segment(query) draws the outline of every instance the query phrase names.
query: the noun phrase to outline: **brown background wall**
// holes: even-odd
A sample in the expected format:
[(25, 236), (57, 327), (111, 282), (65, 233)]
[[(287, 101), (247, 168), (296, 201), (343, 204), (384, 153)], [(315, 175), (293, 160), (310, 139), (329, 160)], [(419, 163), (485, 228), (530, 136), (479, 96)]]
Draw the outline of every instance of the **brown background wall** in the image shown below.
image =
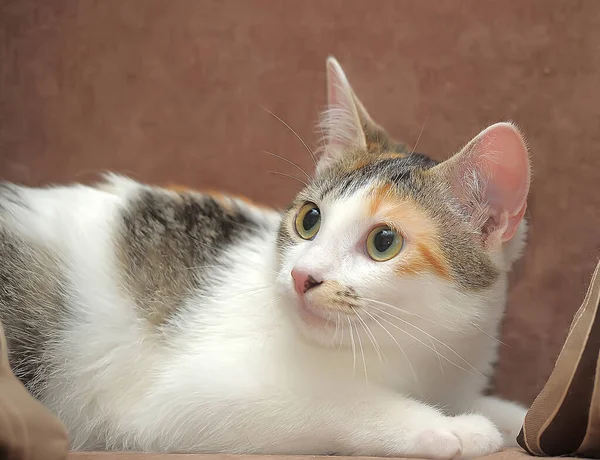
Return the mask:
[(261, 148), (283, 155), (310, 169), (310, 158), (290, 132), (260, 107), (268, 107), (313, 144), (314, 123), (325, 98), (324, 60), (329, 53), (338, 56), (357, 92), (375, 117), (395, 135), (414, 145), (423, 127), (418, 149), (443, 159), (489, 123), (505, 119), (516, 120), (529, 138), (536, 178), (530, 200), (531, 238), (525, 258), (515, 273), (502, 351), (497, 388), (503, 394), (529, 403), (549, 374), (573, 314), (581, 300), (600, 249), (600, 5), (598, 1), (513, 0), (475, 1), (326, 0), (287, 1), (175, 0), (0, 0), (0, 177), (33, 185), (59, 181), (88, 181), (104, 170), (117, 170), (147, 182), (175, 182), (199, 188), (224, 188), (281, 207), (300, 186), (290, 178), (269, 174), (268, 170), (295, 172), (287, 164), (260, 152)]

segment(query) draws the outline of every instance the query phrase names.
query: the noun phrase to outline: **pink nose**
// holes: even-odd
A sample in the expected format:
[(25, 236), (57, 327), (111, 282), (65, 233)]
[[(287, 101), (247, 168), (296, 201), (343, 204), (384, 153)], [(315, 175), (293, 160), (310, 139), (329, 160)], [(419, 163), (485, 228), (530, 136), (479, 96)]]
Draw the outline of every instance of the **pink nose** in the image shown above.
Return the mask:
[(303, 271), (297, 269), (293, 269), (291, 273), (294, 283), (295, 290), (298, 294), (302, 296), (309, 290), (321, 284), (323, 282), (317, 280), (311, 275)]

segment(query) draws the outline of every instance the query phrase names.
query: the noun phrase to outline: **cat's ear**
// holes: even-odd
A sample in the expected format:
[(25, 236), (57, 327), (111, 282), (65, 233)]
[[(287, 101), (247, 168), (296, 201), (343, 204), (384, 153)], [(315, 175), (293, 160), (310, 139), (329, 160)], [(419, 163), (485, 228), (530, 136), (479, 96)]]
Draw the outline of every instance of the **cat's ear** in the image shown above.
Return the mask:
[(333, 57), (328, 57), (327, 62), (328, 106), (328, 110), (343, 110), (347, 116), (346, 120), (334, 117), (334, 120), (343, 121), (343, 123), (329, 125), (332, 133), (337, 133), (338, 137), (332, 136), (332, 141), (342, 141), (343, 146), (345, 141), (349, 143), (346, 146), (365, 146), (368, 133), (384, 133), (383, 129), (370, 115), (352, 88), (339, 62)]
[(366, 138), (360, 116), (368, 116), (361, 103), (357, 104), (357, 99), (342, 68), (335, 58), (329, 57), (326, 62), (327, 76), (327, 91), (328, 105), (321, 121), (321, 125), (324, 132), (324, 151), (320, 159), (318, 167), (322, 167), (340, 159), (347, 149), (366, 149)]
[(364, 106), (364, 105), (356, 95), (353, 91), (352, 93), (359, 118), (365, 137), (368, 138), (369, 134), (383, 134), (388, 135), (382, 127), (373, 119)]
[(487, 245), (510, 240), (518, 229), (525, 213), (531, 177), (529, 157), (525, 141), (518, 129), (512, 123), (497, 123), (484, 130), (471, 141), (456, 155), (435, 167), (430, 171), (450, 186), (451, 191), (462, 207), (469, 215), (472, 223), (481, 234)]

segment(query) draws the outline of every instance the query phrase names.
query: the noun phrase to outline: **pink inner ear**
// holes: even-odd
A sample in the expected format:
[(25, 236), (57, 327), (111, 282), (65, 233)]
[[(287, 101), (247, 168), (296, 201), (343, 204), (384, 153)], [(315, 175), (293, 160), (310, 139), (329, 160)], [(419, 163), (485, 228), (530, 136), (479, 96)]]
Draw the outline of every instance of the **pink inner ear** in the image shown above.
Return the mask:
[(478, 135), (457, 157), (458, 164), (454, 170), (460, 175), (451, 182), (465, 194), (471, 192), (464, 187), (469, 184), (469, 176), (477, 178), (479, 190), (477, 199), (484, 202), (480, 204), (489, 206), (489, 214), (491, 227), (487, 229), (488, 233), (494, 233), (501, 237), (502, 241), (506, 241), (512, 238), (524, 215), (530, 183), (530, 167), (527, 149), (523, 138), (516, 128), (509, 123), (498, 123), (488, 128)]

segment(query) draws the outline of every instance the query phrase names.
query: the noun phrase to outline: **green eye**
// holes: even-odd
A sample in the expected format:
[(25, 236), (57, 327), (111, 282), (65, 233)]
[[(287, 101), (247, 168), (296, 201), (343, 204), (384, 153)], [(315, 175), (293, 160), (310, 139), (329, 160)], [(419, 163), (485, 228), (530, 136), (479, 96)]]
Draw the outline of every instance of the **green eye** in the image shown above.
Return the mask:
[(301, 238), (308, 240), (312, 239), (318, 232), (320, 228), (321, 216), (319, 208), (313, 203), (306, 203), (300, 210), (296, 216), (295, 223), (296, 231)]
[(382, 225), (375, 228), (370, 232), (367, 238), (366, 245), (368, 254), (375, 261), (381, 262), (389, 260), (399, 254), (403, 247), (403, 237), (397, 232), (386, 225)]

